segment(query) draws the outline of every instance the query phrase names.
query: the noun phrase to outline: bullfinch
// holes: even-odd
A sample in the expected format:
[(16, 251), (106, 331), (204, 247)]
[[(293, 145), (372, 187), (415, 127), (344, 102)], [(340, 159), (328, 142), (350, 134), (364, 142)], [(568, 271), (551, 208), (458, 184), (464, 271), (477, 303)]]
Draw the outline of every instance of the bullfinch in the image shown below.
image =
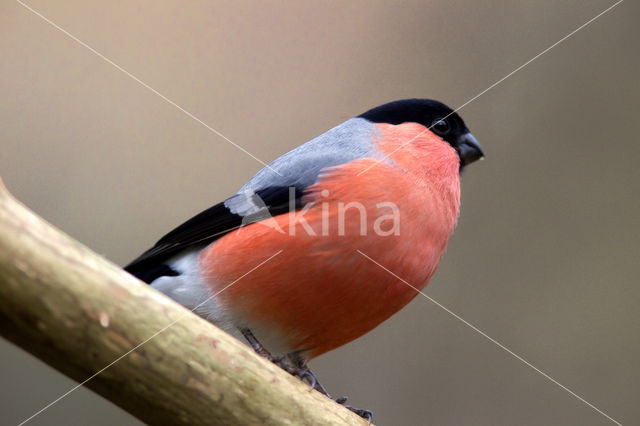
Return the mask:
[[(257, 352), (326, 393), (306, 366), (309, 360), (366, 334), (410, 302), (418, 293), (397, 276), (421, 290), (427, 285), (443, 255), (460, 213), (460, 173), (465, 166), (483, 157), (482, 149), (459, 115), (441, 102), (427, 99), (405, 99), (384, 104), (348, 120), (274, 160), (249, 180), (235, 195), (203, 211), (162, 237), (156, 244), (125, 267), (127, 271), (229, 333), (248, 342)], [(352, 409), (367, 418), (369, 411)]]

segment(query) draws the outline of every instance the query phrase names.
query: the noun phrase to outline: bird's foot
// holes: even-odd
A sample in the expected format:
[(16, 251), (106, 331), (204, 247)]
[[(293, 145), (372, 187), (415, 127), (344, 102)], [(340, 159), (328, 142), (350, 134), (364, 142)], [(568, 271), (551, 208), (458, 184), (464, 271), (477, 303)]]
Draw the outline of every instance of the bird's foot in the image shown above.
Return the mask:
[(287, 357), (283, 356), (274, 356), (262, 345), (248, 328), (244, 328), (240, 330), (252, 347), (256, 353), (272, 362), (295, 377), (308, 384), (313, 388), (320, 391), (326, 395), (327, 393), (318, 382), (316, 377), (306, 365), (302, 362), (294, 364), (287, 362)]
[(286, 361), (286, 356), (274, 356), (270, 355), (266, 358), (276, 365), (295, 377), (306, 383), (313, 388), (318, 390), (319, 384), (317, 379), (313, 372), (305, 365), (301, 366), (296, 366)]
[[(287, 362), (285, 356), (274, 356), (270, 355), (265, 357), (276, 365), (295, 377), (306, 383), (313, 388), (331, 399), (333, 399), (329, 393), (325, 389), (318, 381), (314, 373), (305, 365), (297, 366)], [(348, 397), (339, 397), (341, 398), (334, 399), (334, 401), (366, 420), (370, 424), (372, 421), (373, 413), (369, 410), (356, 408), (346, 404)]]
[[(286, 356), (274, 356), (260, 343), (248, 328), (244, 328), (240, 330), (255, 351), (256, 353), (272, 362), (279, 367), (300, 380), (307, 384), (327, 397), (333, 399), (323, 386), (318, 381), (315, 375), (307, 366), (302, 358), (297, 359), (293, 358), (293, 363), (289, 362)], [(371, 423), (373, 413), (369, 410), (355, 408), (346, 404), (347, 398), (343, 397), (333, 400)]]
[(369, 410), (356, 408), (348, 405), (346, 405), (347, 397), (335, 398), (335, 402), (341, 405), (368, 421), (369, 425), (372, 421), (373, 413)]

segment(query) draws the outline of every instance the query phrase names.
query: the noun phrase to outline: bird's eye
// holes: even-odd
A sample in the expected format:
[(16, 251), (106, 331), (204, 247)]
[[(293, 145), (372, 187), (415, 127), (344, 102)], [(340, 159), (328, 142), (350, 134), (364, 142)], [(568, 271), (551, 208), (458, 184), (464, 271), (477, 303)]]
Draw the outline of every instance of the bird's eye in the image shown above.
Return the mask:
[(439, 135), (442, 136), (446, 135), (450, 130), (451, 128), (449, 123), (445, 120), (441, 119), (434, 122), (431, 127), (434, 132)]

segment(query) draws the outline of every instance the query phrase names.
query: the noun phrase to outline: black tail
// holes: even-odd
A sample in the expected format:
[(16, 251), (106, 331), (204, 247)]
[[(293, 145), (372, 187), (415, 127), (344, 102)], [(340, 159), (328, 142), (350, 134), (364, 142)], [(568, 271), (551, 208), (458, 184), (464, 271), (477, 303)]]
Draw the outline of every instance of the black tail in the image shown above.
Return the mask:
[(150, 266), (146, 265), (144, 268), (140, 268), (138, 265), (134, 265), (130, 266), (124, 268), (125, 270), (139, 279), (149, 284), (159, 277), (166, 276), (178, 276), (179, 273), (166, 264), (159, 264)]

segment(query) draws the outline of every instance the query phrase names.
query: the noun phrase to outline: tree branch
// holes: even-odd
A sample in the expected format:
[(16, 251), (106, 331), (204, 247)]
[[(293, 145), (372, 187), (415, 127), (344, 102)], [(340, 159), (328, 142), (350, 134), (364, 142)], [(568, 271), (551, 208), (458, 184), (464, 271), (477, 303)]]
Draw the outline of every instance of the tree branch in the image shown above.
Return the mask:
[[(150, 424), (293, 425), (362, 425), (366, 422), (257, 355), (232, 337), (136, 279), (47, 223), (12, 197), (0, 181), (0, 334), (68, 376), (80, 382), (87, 379), (144, 341), (148, 341), (86, 383), (88, 387), (143, 421)], [(174, 321), (178, 322), (151, 338)]]

